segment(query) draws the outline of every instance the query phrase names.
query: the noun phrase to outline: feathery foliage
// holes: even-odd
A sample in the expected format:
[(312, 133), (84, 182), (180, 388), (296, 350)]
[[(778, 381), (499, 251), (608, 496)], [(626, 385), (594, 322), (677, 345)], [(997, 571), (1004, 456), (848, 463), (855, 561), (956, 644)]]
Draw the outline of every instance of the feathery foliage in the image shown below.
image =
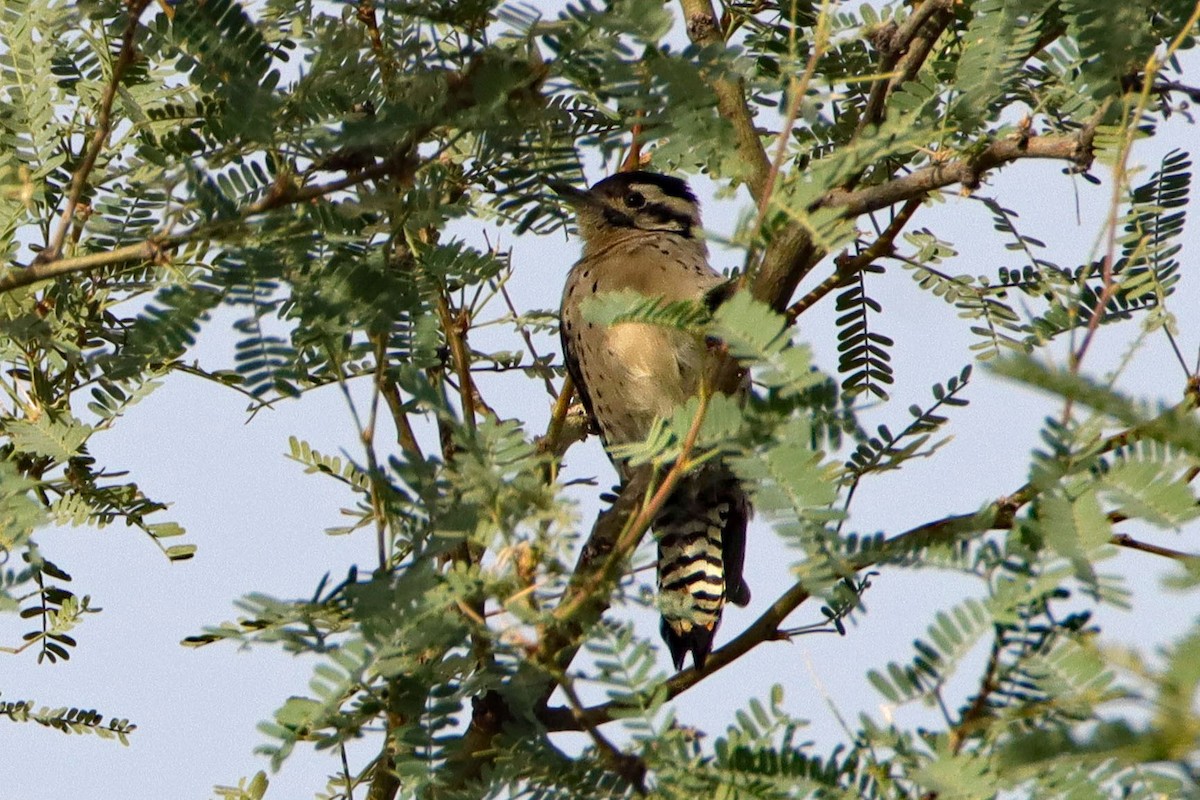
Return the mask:
[[(1106, 607), (1137, 608), (1133, 589), (1150, 592), (1118, 550), (1180, 566), (1164, 590), (1193, 608), (1199, 577), (1200, 379), (1183, 351), (1195, 346), (1196, 311), (1175, 300), (1187, 279), (1193, 152), (1174, 149), (1139, 174), (1132, 153), (1173, 125), (1191, 123), (1198, 7), (1189, 0), (923, 0), (921, 2), (0, 0), (0, 655), (50, 667), (90, 644), (75, 638), (135, 570), (77, 587), (73, 547), (61, 527), (132, 528), (179, 568), (206, 568), (151, 476), (96, 456), (159, 387), (202, 381), (247, 403), (247, 423), (267, 408), (302, 407), (338, 391), (350, 409), (346, 426), (296, 435), (275, 447), (292, 469), (297, 493), (327, 480), (344, 498), (336, 535), (354, 564), (298, 599), (254, 590), (236, 602), (238, 618), (204, 627), (183, 643), (191, 647), (273, 647), (308, 660), (313, 676), (307, 687), (262, 682), (279, 699), (259, 750), (274, 770), (311, 750), (340, 756), (323, 797), (668, 798), (1198, 797), (1200, 624), (1187, 619), (1139, 649), (1118, 648), (1103, 625)], [(728, 241), (741, 265), (717, 301), (702, 305), (626, 293), (597, 298), (585, 312), (590, 323), (665, 326), (706, 341), (730, 370), (707, 388), (749, 383), (737, 398), (711, 390), (615, 454), (646, 469), (594, 523), (572, 499), (591, 479), (569, 451), (589, 429), (570, 409), (550, 308), (524, 308), (509, 288), (549, 281), (524, 246), (529, 237), (561, 236), (570, 223), (547, 187), (599, 162), (705, 177), (745, 208)], [(757, 598), (748, 616), (727, 619), (706, 672), (663, 670), (664, 658), (642, 611), (653, 606), (640, 536), (664, 481), (721, 458), (751, 493), (759, 520), (750, 545), (771, 552), (787, 585), (773, 596), (750, 574)], [(724, 697), (706, 681), (717, 671), (749, 684), (775, 642), (826, 631), (859, 637), (897, 571), (953, 571), (973, 590), (942, 599), (905, 656), (849, 666), (884, 699), (883, 711), (844, 722), (839, 742), (809, 738), (808, 723), (791, 713), (801, 670), (779, 670), (763, 698)], [(998, 425), (983, 402), (1017, 386), (1038, 391), (1052, 409), (1044, 422), (992, 431), (994, 436), (1041, 438), (1024, 464), (949, 445), (951, 436)], [(2, 720), (126, 742), (149, 733), (99, 712), (0, 700)], [(1105, 212), (1089, 222), (1095, 247), (1053, 240), (1025, 196), (1078, 192)], [(1163, 341), (1180, 362), (1168, 388), (1129, 385), (1122, 374)], [(897, 474), (941, 475), (898, 498), (881, 530), (864, 523), (860, 510), (868, 491), (889, 493)], [(258, 800), (271, 794), (266, 773), (215, 788), (217, 797)], [(1132, 329), (1127, 355), (1102, 375), (1095, 340)], [(544, 435), (526, 417), (543, 392), (559, 399)], [(973, 485), (970, 467), (1007, 479), (1008, 494), (992, 498)], [(683, 702), (699, 698), (725, 731), (699, 729)], [(951, 378), (925, 389), (910, 354)], [(900, 498), (921, 506), (918, 524), (902, 518)], [(942, 508), (947, 497), (970, 497), (965, 514)], [(1002, 171), (1026, 176), (1024, 187), (993, 179)]]

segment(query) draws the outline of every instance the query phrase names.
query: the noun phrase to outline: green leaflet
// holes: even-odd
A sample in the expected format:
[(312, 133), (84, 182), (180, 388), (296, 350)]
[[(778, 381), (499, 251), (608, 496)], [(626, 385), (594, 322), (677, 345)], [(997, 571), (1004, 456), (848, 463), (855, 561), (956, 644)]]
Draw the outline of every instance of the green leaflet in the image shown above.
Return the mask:
[(64, 462), (78, 454), (83, 444), (87, 441), (93, 430), (91, 426), (83, 424), (75, 418), (57, 419), (45, 414), (34, 420), (11, 420), (5, 424), (5, 432), (16, 448), (36, 455), (43, 456), (59, 463)]

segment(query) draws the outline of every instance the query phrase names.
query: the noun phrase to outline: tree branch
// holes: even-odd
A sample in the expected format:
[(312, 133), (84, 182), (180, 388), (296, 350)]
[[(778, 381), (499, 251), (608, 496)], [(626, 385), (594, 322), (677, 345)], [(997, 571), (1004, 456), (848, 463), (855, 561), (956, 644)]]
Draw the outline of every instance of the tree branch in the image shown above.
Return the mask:
[(421, 447), (409, 420), (399, 388), (394, 381), (390, 380), (383, 376), (380, 380), (380, 390), (388, 406), (396, 428), (397, 442), (403, 451), (415, 462), (424, 462), (425, 458)]
[[(1116, 290), (1113, 271), (1117, 238), (1118, 213), (1125, 192), (1128, 160), (1136, 135), (1138, 121), (1142, 120), (1149, 105), (1153, 82), (1159, 69), (1171, 58), (1200, 18), (1200, 2), (1198, 2), (1185, 26), (1173, 40), (1160, 60), (1159, 54), (1155, 50), (1149, 55), (1143, 69), (1144, 75), (1137, 102), (1128, 114), (1128, 120), (1122, 128), (1119, 148), (1113, 171), (1108, 223), (1106, 252), (1102, 265), (1103, 285), (1091, 314), (1081, 343), (1077, 351), (1073, 352), (1069, 361), (1072, 373), (1076, 373), (1098, 328), (1106, 306)], [(1069, 418), (1072, 402), (1069, 397), (1064, 406), (1063, 419)]]
[[(528, 659), (531, 664), (540, 668), (544, 683), (536, 710), (544, 708), (578, 650), (585, 628), (597, 620), (609, 606), (610, 596), (627, 558), (637, 545), (681, 477), (691, 466), (689, 457), (698, 436), (707, 404), (702, 403), (683, 444), (680, 456), (648, 500), (655, 471), (651, 464), (635, 469), (626, 481), (612, 506), (598, 516), (588, 540), (582, 549), (568, 586), (548, 622), (539, 626), (537, 647)], [(471, 721), (451, 761), (454, 766), (451, 773), (456, 786), (477, 779), (492, 756), (492, 740), (513, 717), (513, 712), (499, 692), (492, 691), (475, 698)]]
[[(875, 85), (854, 137), (869, 123), (877, 123), (884, 118), (887, 97), (901, 83), (914, 77), (930, 53), (933, 45), (953, 18), (953, 0), (924, 0), (901, 27), (894, 29), (889, 38), (881, 43), (882, 56), (880, 64), (881, 78)], [(815, 246), (808, 232), (802, 225), (792, 223), (775, 233), (752, 283), (752, 295), (781, 313), (785, 311), (799, 283), (825, 254), (819, 247)], [(922, 195), (918, 193), (899, 197), (876, 207), (881, 207)], [(840, 192), (847, 196), (859, 177), (855, 175)], [(847, 215), (854, 216), (871, 209), (857, 210), (852, 208), (847, 210)], [(757, 200), (762, 201), (762, 192), (755, 192), (751, 183), (752, 192)]]
[[(598, 619), (608, 607), (612, 589), (619, 579), (626, 560), (636, 547), (681, 479), (694, 465), (691, 458), (708, 406), (706, 394), (702, 394), (698, 408), (683, 442), (679, 456), (647, 499), (656, 471), (650, 464), (636, 468), (623, 487), (617, 501), (599, 517), (581, 553), (567, 590), (553, 613), (553, 622), (542, 629), (538, 651), (532, 660), (553, 667), (554, 673), (564, 673), (578, 650), (580, 637), (585, 627)], [(542, 703), (547, 702), (556, 685), (552, 679), (544, 691)]]
[[(988, 172), (1021, 159), (1052, 159), (1070, 162), (1074, 171), (1082, 172), (1090, 168), (1093, 158), (1092, 144), (1095, 131), (1094, 121), (1073, 134), (1017, 135), (990, 143), (976, 153), (956, 159), (934, 163), (888, 182), (859, 189), (836, 188), (826, 193), (809, 210), (824, 208), (841, 209), (845, 217), (854, 217), (904, 202), (918, 201), (934, 191), (958, 183), (970, 189), (976, 188)], [(790, 311), (784, 308), (799, 281), (824, 254), (812, 242), (806, 231), (798, 225), (789, 225), (776, 235), (753, 282), (752, 292), (755, 297), (794, 318), (819, 298), (802, 298)], [(837, 287), (840, 278), (834, 276), (817, 288), (822, 295)], [(897, 217), (907, 222), (902, 213)]]
[[(877, 564), (888, 556), (935, 544), (950, 544), (968, 536), (988, 530), (1005, 530), (1011, 528), (1017, 510), (1032, 499), (1033, 490), (1024, 486), (1018, 494), (999, 500), (984, 512), (947, 517), (912, 529), (888, 540), (869, 558), (853, 564), (852, 571), (857, 572)], [(692, 668), (679, 672), (665, 682), (667, 699), (672, 699), (765, 642), (788, 640), (778, 628), (789, 615), (811, 596), (798, 582), (780, 596), (765, 612), (733, 640), (709, 655), (703, 674)], [(546, 708), (538, 716), (549, 731), (580, 730), (582, 725), (597, 726), (617, 719), (626, 707), (614, 701), (580, 709), (561, 707)], [(1188, 564), (1200, 564), (1200, 556), (1144, 543), (1118, 533), (1111, 538), (1113, 544), (1165, 557)]]
[[(915, 6), (909, 18), (901, 25), (891, 23), (872, 38), (881, 51), (880, 73), (875, 80), (867, 104), (850, 141), (855, 141), (867, 127), (881, 124), (886, 117), (887, 101), (902, 84), (915, 78), (931, 52), (933, 45), (954, 19), (954, 0), (926, 0)], [(842, 185), (845, 190), (853, 189), (860, 181), (864, 170), (858, 170)]]
[(461, 322), (452, 311), (444, 290), (439, 287), (436, 296), (436, 310), (448, 344), (454, 369), (459, 382), (459, 389), (463, 419), (469, 432), (474, 433), (476, 426), (476, 403), (477, 391), (470, 373), (470, 361), (465, 339), (468, 322)]
[[(389, 156), (342, 178), (310, 186), (297, 186), (292, 175), (283, 172), (262, 198), (246, 206), (235, 219), (197, 226), (189, 230), (173, 234), (165, 232), (149, 236), (145, 240), (110, 251), (68, 259), (61, 258), (55, 247), (47, 247), (28, 268), (15, 267), (0, 277), (0, 294), (49, 279), (108, 266), (146, 260), (170, 248), (184, 243), (211, 238), (223, 232), (237, 229), (251, 217), (289, 205), (308, 202), (380, 178), (391, 176), (401, 183), (410, 182), (419, 168), (430, 160), (418, 157), (418, 145), (438, 126), (433, 122), (426, 122), (416, 127), (399, 143)], [(452, 72), (446, 75), (446, 90), (442, 108), (430, 118), (439, 120), (471, 106), (477, 101), (472, 82), (477, 73), (485, 71), (486, 59), (479, 57), (461, 72)], [(533, 85), (544, 77), (545, 66), (531, 64), (528, 80)]]
[(1089, 124), (1073, 134), (1015, 135), (990, 143), (977, 153), (965, 157), (931, 164), (888, 182), (855, 190), (835, 189), (825, 194), (811, 209), (838, 208), (851, 217), (888, 207), (897, 203), (924, 196), (933, 191), (955, 184), (962, 184), (968, 189), (977, 188), (987, 172), (1021, 159), (1050, 159), (1070, 162), (1076, 171), (1083, 172), (1090, 168), (1093, 158), (1094, 124)]
[[(947, 544), (991, 528), (1004, 520), (1010, 525), (1016, 510), (1029, 499), (1005, 498), (995, 503), (987, 510), (974, 514), (949, 517), (917, 527), (893, 537), (857, 561), (846, 563), (846, 573), (851, 574), (865, 569), (900, 553), (936, 544)], [(764, 642), (788, 640), (779, 628), (789, 615), (811, 596), (801, 583), (796, 583), (783, 594), (761, 615), (734, 639), (708, 656), (705, 670), (699, 673), (693, 666), (676, 674), (664, 683), (667, 699), (673, 698), (730, 664)], [(577, 730), (577, 724), (601, 725), (618, 717), (613, 715), (625, 707), (616, 702), (608, 702), (577, 711), (561, 707), (547, 708), (538, 716), (548, 730)]]
[(143, 262), (157, 259), (164, 251), (192, 238), (190, 232), (180, 235), (148, 238), (140, 242), (108, 251), (70, 258), (59, 258), (43, 263), (36, 262), (27, 268), (10, 270), (0, 278), (0, 294), (46, 280), (78, 272), (84, 272), (101, 267), (114, 266), (130, 262)]
[[(721, 76), (713, 80), (712, 87), (717, 99), (717, 108), (720, 115), (733, 125), (737, 146), (737, 150), (746, 169), (744, 179), (755, 199), (761, 199), (765, 193), (770, 167), (767, 155), (746, 100), (743, 81)], [(701, 47), (724, 46), (724, 39), (718, 19), (710, 0), (680, 0), (688, 36), (691, 42)]]
[(290, 182), (288, 176), (282, 175), (263, 198), (247, 206), (236, 219), (200, 225), (182, 232), (154, 234), (139, 242), (108, 251), (70, 258), (37, 259), (27, 268), (12, 268), (0, 278), (0, 294), (47, 280), (98, 268), (157, 259), (168, 250), (183, 244), (215, 237), (225, 231), (235, 229), (250, 218), (287, 205), (306, 202), (388, 175), (393, 175), (402, 180), (410, 180), (421, 164), (410, 159), (416, 147), (405, 142), (402, 147), (408, 147), (403, 158), (400, 154), (340, 179), (297, 189)]
[(72, 176), (66, 206), (63, 211), (53, 238), (35, 260), (35, 264), (52, 262), (59, 258), (66, 235), (71, 225), (82, 196), (86, 189), (89, 176), (111, 132), (112, 122), (112, 107), (121, 81), (136, 57), (134, 41), (140, 17), (149, 5), (150, 0), (131, 0), (127, 4), (129, 16), (122, 37), (121, 46), (109, 81), (101, 98), (95, 129), (87, 145), (82, 162)]
[[(646, 795), (645, 779), (647, 767), (643, 759), (635, 755), (623, 753), (597, 728), (580, 716), (579, 722), (613, 772), (619, 776), (631, 786), (640, 797)], [(569, 678), (563, 676), (559, 682), (570, 704), (571, 710), (576, 712), (582, 708), (582, 704)]]
[(385, 48), (377, 22), (374, 4), (373, 0), (359, 0), (356, 9), (356, 16), (366, 29), (373, 54), (379, 69), (385, 91), (391, 91), (395, 84), (396, 65), (392, 56)]
[[(691, 468), (690, 455), (695, 445), (707, 406), (703, 399), (683, 443), (679, 457), (647, 500), (656, 470), (649, 464), (633, 470), (613, 505), (598, 516), (588, 540), (582, 549), (568, 586), (549, 622), (539, 626), (537, 647), (529, 658), (531, 664), (540, 668), (544, 683), (535, 713), (542, 711), (578, 651), (585, 628), (599, 619), (609, 605), (611, 592), (629, 555), (637, 545), (681, 477)], [(490, 692), (476, 700), (471, 722), (454, 757), (456, 782), (478, 778), (491, 756), (493, 739), (514, 714), (498, 693)], [(578, 717), (569, 709), (565, 712), (580, 726), (593, 725), (580, 709)]]
[[(803, 100), (807, 93), (819, 61), (826, 52), (829, 42), (829, 20), (823, 9), (815, 28), (810, 52), (803, 74), (799, 79), (793, 78), (789, 83), (788, 92), (790, 96), (784, 122), (776, 137), (774, 156), (771, 160), (764, 184), (755, 195), (757, 199), (757, 217), (753, 230), (756, 236), (762, 236), (776, 182), (788, 154), (788, 146), (792, 139), (792, 134)], [(757, 238), (752, 240), (745, 257), (745, 265), (738, 281), (738, 290), (744, 288), (753, 275), (757, 251)], [(798, 230), (802, 227), (793, 223), (789, 226)]]
[[(780, 311), (784, 309), (800, 280), (822, 255), (813, 245), (808, 231), (802, 225), (790, 224), (775, 234), (750, 287), (753, 296)], [(743, 82), (722, 77), (712, 81), (719, 114), (733, 125), (738, 152), (745, 167), (742, 177), (756, 202), (762, 204), (768, 201), (771, 164), (747, 103)], [(680, 0), (689, 38), (695, 44), (702, 47), (724, 45), (724, 37), (711, 0)]]
[(915, 77), (937, 39), (953, 19), (954, 0), (926, 0), (915, 8), (901, 26), (893, 24), (872, 38), (881, 53), (877, 76), (854, 135), (856, 139), (868, 125), (878, 124), (886, 118), (886, 100), (898, 86)]
[(1000, 658), (1002, 651), (1002, 631), (997, 625), (990, 652), (979, 687), (970, 705), (962, 714), (958, 723), (952, 726), (949, 732), (951, 751), (956, 754), (960, 752), (962, 745), (966, 742), (967, 734), (975, 727), (988, 711), (988, 700), (998, 687), (996, 676), (1000, 666)]
[(901, 56), (895, 74), (889, 79), (886, 94), (889, 95), (905, 82), (914, 79), (932, 51), (933, 45), (953, 20), (953, 10), (956, 0), (924, 0), (900, 29), (894, 47), (899, 44)]

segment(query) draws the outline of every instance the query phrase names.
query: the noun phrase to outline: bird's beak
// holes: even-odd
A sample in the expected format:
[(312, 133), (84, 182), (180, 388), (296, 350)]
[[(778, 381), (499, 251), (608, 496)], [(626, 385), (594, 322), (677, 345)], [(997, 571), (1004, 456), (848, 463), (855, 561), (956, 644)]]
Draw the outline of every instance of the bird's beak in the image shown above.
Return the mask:
[(580, 189), (573, 185), (564, 181), (550, 180), (545, 184), (562, 198), (565, 202), (573, 207), (577, 207), (587, 203), (591, 198), (590, 192), (584, 189)]

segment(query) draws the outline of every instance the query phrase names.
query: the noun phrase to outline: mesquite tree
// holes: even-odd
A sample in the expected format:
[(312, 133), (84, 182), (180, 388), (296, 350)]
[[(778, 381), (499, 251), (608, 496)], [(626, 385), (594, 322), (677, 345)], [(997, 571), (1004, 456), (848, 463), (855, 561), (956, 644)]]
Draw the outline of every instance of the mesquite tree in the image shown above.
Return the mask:
[[(320, 658), (312, 684), (281, 688), (267, 748), (273, 764), (366, 737), (323, 791), (330, 796), (805, 797), (1183, 796), (1196, 792), (1200, 629), (1195, 622), (1150, 660), (1111, 648), (1091, 611), (1125, 599), (1123, 578), (1095, 566), (1119, 547), (1179, 563), (1170, 590), (1194, 604), (1199, 562), (1163, 536), (1196, 531), (1200, 381), (1184, 350), (1200, 314), (1170, 301), (1187, 276), (1181, 246), (1193, 162), (1184, 150), (1137, 174), (1130, 153), (1200, 97), (1186, 67), (1200, 12), (1194, 0), (923, 0), (885, 3), (578, 0), (562, 7), (493, 0), (362, 0), (358, 3), (210, 0), (0, 1), (0, 229), (6, 261), (0, 279), (4, 405), (0, 412), (0, 608), (11, 614), (5, 658), (68, 660), (104, 586), (73, 583), (70, 545), (51, 538), (56, 527), (125, 524), (195, 571), (205, 563), (166, 504), (88, 453), (93, 434), (120, 431), (132, 406), (168, 381), (208, 379), (246, 397), (250, 416), (268, 404), (304, 404), (319, 387), (341, 387), (354, 410), (354, 451), (293, 439), (289, 454), (351, 495), (346, 542), (369, 539), (373, 556), (294, 601), (251, 594), (238, 621), (195, 632), (184, 644), (216, 648), (251, 642)], [(569, 218), (545, 181), (580, 180), (583, 163), (704, 176), (740, 199), (741, 220), (729, 241), (737, 292), (714, 311), (625, 296), (594, 304), (594, 318), (680, 327), (719, 342), (755, 382), (744, 404), (717, 392), (693, 400), (626, 455), (641, 467), (593, 520), (575, 514), (571, 453), (588, 434), (556, 349), (552, 310), (516, 307), (505, 288), (531, 268), (460, 231), (559, 237)], [(749, 652), (819, 628), (851, 633), (877, 580), (897, 569), (956, 571), (975, 580), (980, 596), (945, 596), (908, 662), (857, 665), (889, 705), (925, 700), (942, 708), (932, 726), (862, 715), (832, 751), (808, 746), (779, 698), (798, 676), (743, 709), (717, 696), (706, 700), (729, 724), (712, 740), (672, 717), (673, 697), (701, 693)], [(648, 602), (649, 524), (673, 481), (718, 453), (751, 488), (759, 520), (751, 547), (776, 547), (791, 560), (791, 586), (727, 625), (704, 671), (664, 672), (654, 628), (627, 612)], [(913, 459), (971, 458), (940, 446), (979, 372), (1058, 398), (1027, 461), (995, 464), (1012, 491), (907, 529), (859, 530), (851, 500)], [(926, 322), (933, 342), (965, 329), (969, 347), (930, 346), (956, 366), (923, 404), (894, 408), (907, 391), (880, 326), (879, 280), (898, 271), (949, 308)], [(1066, 253), (1033, 236), (990, 181), (1050, 159), (1066, 176), (1033, 192), (1102, 194), (1095, 248)], [(1174, 400), (1156, 405), (1088, 362), (1108, 327), (1132, 327), (1144, 341), (1170, 341)], [(2, 698), (0, 716), (126, 740), (143, 734), (116, 709), (82, 712), (88, 697)], [(488, 373), (515, 375), (530, 407), (554, 396), (549, 426), (533, 430), (489, 389)], [(233, 362), (201, 363), (191, 353), (221, 308), (237, 311)], [(822, 372), (795, 324), (834, 304), (836, 362)], [(983, 226), (957, 243), (939, 211), (948, 202), (984, 209)], [(972, 652), (969, 689), (946, 697), (947, 680)], [(1006, 260), (963, 259), (987, 239), (1008, 249)], [(261, 774), (222, 794), (258, 798), (268, 786)], [(562, 731), (583, 731), (586, 744), (563, 746)], [(478, 326), (499, 321), (507, 333), (487, 339)]]

